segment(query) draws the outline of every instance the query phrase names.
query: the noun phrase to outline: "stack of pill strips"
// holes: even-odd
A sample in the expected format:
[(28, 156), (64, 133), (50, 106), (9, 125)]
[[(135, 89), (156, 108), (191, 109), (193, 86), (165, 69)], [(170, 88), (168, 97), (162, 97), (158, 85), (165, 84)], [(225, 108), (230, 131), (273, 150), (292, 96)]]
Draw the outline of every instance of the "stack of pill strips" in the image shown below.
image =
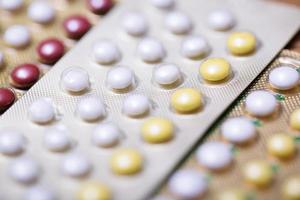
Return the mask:
[(192, 0), (188, 1), (156, 0), (123, 0), (70, 51), (56, 63), (54, 67), (5, 113), (1, 116), (0, 131), (0, 186), (0, 193), (4, 198), (51, 199), (146, 199), (196, 143), (217, 118), (267, 65), (286, 44), (299, 28), (300, 16), (299, 10), (263, 1), (246, 1)]
[(91, 26), (99, 21), (99, 15), (103, 15), (107, 13), (113, 5), (112, 0), (106, 0), (100, 5), (95, 4), (92, 0), (82, 1), (54, 0), (53, 1), (33, 0), (29, 1), (21, 0), (0, 0), (0, 30), (1, 28), (0, 49), (0, 114), (9, 108), (15, 101), (22, 94), (26, 91), (34, 84), (65, 54), (67, 50), (73, 47), (76, 42), (89, 30)]
[(299, 84), (300, 54), (285, 49), (280, 55), (260, 76), (242, 96), (238, 102), (212, 131), (208, 132), (208, 136), (196, 149), (189, 159), (183, 164), (182, 168), (176, 171), (168, 181), (167, 185), (161, 195), (154, 199), (197, 199), (236, 200), (259, 199), (274, 199), (293, 200), (300, 199), (300, 173), (299, 169), (300, 161), (299, 151), (300, 143), (300, 101)]

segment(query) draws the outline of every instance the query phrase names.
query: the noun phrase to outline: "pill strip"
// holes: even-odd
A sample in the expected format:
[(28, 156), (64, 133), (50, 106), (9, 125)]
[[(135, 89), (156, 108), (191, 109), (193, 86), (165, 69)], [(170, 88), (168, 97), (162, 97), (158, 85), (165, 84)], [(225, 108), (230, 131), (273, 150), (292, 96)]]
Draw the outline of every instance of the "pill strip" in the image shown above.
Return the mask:
[[(278, 90), (270, 83), (286, 83), (290, 81), (289, 76), (290, 71), (285, 68), (296, 70), (298, 74), (300, 57), (299, 53), (287, 50), (283, 50), (277, 58), (268, 67), (243, 94), (236, 103), (222, 119), (218, 123), (213, 130), (208, 131), (206, 139), (202, 142), (190, 156), (190, 158), (172, 175), (164, 189), (157, 197), (163, 197), (167, 198), (176, 197), (185, 198), (189, 195), (193, 195), (207, 199), (227, 200), (239, 197), (243, 199), (251, 198), (256, 199), (271, 199), (276, 198), (285, 199), (300, 198), (300, 193), (296, 192), (295, 188), (299, 188), (300, 176), (298, 168), (300, 161), (300, 155), (296, 152), (300, 149), (299, 138), (299, 105), (299, 73), (298, 76), (298, 81), (292, 85), (290, 89), (282, 88)], [(258, 117), (248, 112), (245, 103), (250, 95), (254, 94), (258, 91), (262, 91), (270, 93), (276, 100), (279, 107), (266, 117)], [(187, 179), (192, 173), (201, 174), (205, 178), (202, 185), (195, 185), (185, 182), (190, 188), (181, 186), (183, 179)], [(200, 153), (214, 142), (218, 142), (221, 145), (217, 145), (218, 154), (224, 157), (229, 158), (229, 162), (222, 162), (222, 159), (216, 160), (214, 152), (207, 153), (207, 155)], [(255, 163), (258, 172), (256, 178), (249, 170), (250, 163)], [(222, 145), (232, 145), (230, 155), (225, 155), (226, 150), (221, 152)], [(281, 79), (274, 78), (274, 74), (279, 68), (281, 71)], [(222, 171), (217, 172), (211, 167), (219, 165)], [(209, 165), (207, 165), (208, 154), (213, 162)], [(268, 167), (273, 175), (267, 176)], [(261, 173), (258, 171), (266, 168), (267, 170)], [(269, 80), (273, 75), (273, 81)], [(193, 178), (188, 181), (194, 181)], [(283, 66), (285, 70), (281, 70)], [(247, 124), (249, 120), (250, 125)]]
[[(113, 10), (102, 23), (89, 32), (82, 41), (56, 64), (54, 68), (2, 117), (0, 126), (2, 130), (16, 129), (26, 136), (27, 144), (17, 163), (12, 163), (6, 158), (0, 161), (2, 166), (13, 171), (8, 175), (6, 170), (1, 171), (1, 183), (5, 192), (14, 190), (14, 194), (23, 194), (25, 189), (18, 184), (26, 182), (50, 185), (63, 198), (74, 198), (82, 183), (95, 180), (103, 183), (111, 189), (113, 198), (122, 200), (125, 195), (128, 199), (144, 199), (170, 171), (211, 124), (270, 61), (296, 31), (299, 15), (297, 10), (257, 1), (246, 3), (242, 7), (235, 1), (222, 2), (222, 6), (232, 9), (238, 21), (233, 30), (237, 31), (246, 29), (254, 33), (261, 45), (250, 55), (241, 57), (231, 55), (226, 49), (226, 41), (231, 32), (214, 32), (203, 22), (198, 22), (199, 18), (204, 20), (220, 1), (178, 1), (175, 8), (189, 15), (194, 27), (191, 33), (203, 35), (212, 48), (208, 58), (222, 57), (232, 65), (232, 76), (221, 84), (208, 84), (198, 75), (198, 67), (204, 60), (197, 60), (184, 59), (180, 53), (181, 40), (190, 33), (183, 33), (185, 28), (189, 29), (185, 22), (179, 26), (165, 26), (164, 21), (167, 11), (163, 11), (144, 1), (128, 0)], [(162, 56), (163, 52), (157, 43), (148, 40), (146, 45), (159, 51), (150, 54), (137, 54), (137, 47), (141, 39), (126, 35), (120, 23), (123, 15), (133, 10), (143, 13), (149, 22), (148, 35), (160, 40), (165, 48), (166, 58)], [(176, 64), (184, 74), (182, 83), (170, 89), (154, 85), (151, 76), (154, 68), (164, 63)], [(121, 140), (114, 148), (103, 149), (91, 144), (91, 135), (98, 126), (105, 123), (114, 123), (120, 130)], [(66, 127), (73, 141), (67, 151), (57, 154), (45, 148), (43, 141), (45, 131), (58, 126)], [(123, 102), (131, 94), (142, 94), (151, 100), (151, 108), (147, 114), (136, 118), (126, 116), (122, 111)], [(151, 127), (154, 115), (158, 117), (153, 121), (163, 130), (161, 139), (168, 138), (171, 131), (174, 135), (172, 139), (167, 140), (162, 144), (148, 143), (156, 139), (148, 128), (142, 131), (142, 126)], [(95, 57), (93, 49), (99, 40), (109, 53)], [(10, 166), (23, 166), (36, 172), (29, 174), (16, 174)], [(183, 94), (187, 95), (191, 101), (186, 108), (176, 99)], [(82, 107), (82, 113), (77, 105), (86, 100), (93, 103)], [(257, 16), (260, 24), (266, 24), (270, 21), (277, 21), (267, 27), (258, 25)], [(64, 184), (56, 188), (53, 184), (58, 179)], [(183, 114), (175, 111), (189, 111), (194, 108), (192, 113)], [(130, 161), (129, 165), (122, 165), (124, 158)], [(118, 47), (119, 53), (112, 43), (102, 43), (110, 40)], [(115, 67), (109, 62), (116, 62), (121, 67)], [(40, 167), (40, 171), (35, 170), (36, 161)], [(80, 80), (73, 85), (72, 78)], [(251, 17), (254, 10), (256, 11), (255, 19)], [(47, 146), (55, 149), (63, 146)], [(182, 91), (178, 88), (193, 88)], [(175, 99), (171, 106), (171, 95)], [(223, 59), (221, 65), (227, 66)], [(122, 84), (117, 84), (118, 77)], [(283, 22), (286, 28), (282, 31)], [(264, 6), (264, 10), (256, 9)], [(250, 50), (246, 47), (242, 52)], [(153, 64), (153, 59), (159, 63)], [(107, 77), (113, 71), (113, 76)], [(181, 36), (176, 34), (183, 31)]]

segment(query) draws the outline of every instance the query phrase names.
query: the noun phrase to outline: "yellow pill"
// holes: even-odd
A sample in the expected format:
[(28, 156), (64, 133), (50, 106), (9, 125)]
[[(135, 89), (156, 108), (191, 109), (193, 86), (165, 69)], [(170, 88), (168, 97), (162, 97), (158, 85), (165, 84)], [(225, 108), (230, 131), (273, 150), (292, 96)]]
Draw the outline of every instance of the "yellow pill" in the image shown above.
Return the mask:
[(143, 125), (142, 128), (142, 136), (144, 140), (150, 143), (162, 143), (170, 140), (173, 136), (174, 129), (173, 125), (171, 121), (167, 119), (158, 117), (148, 119)]
[(181, 88), (183, 89), (179, 89), (172, 94), (171, 100), (171, 104), (174, 109), (178, 112), (183, 113), (189, 113), (195, 111), (201, 107), (202, 105), (202, 96), (200, 92), (195, 89), (191, 88)]
[(207, 60), (200, 65), (199, 72), (201, 76), (204, 80), (209, 81), (213, 81), (213, 82), (217, 81), (221, 81), (225, 79), (229, 76), (231, 69), (229, 62), (222, 58), (212, 58)]
[(116, 152), (112, 155), (111, 161), (110, 163), (112, 171), (117, 174), (124, 175), (129, 175), (134, 174), (140, 171), (142, 168), (143, 159), (141, 154), (137, 151), (133, 149), (123, 149)]
[(293, 111), (290, 117), (290, 124), (291, 128), (295, 129), (299, 131), (300, 131), (300, 109), (297, 109)]
[(259, 160), (255, 161), (252, 161), (246, 164), (244, 168), (243, 173), (245, 180), (251, 184), (258, 187), (265, 187), (269, 185), (271, 183), (273, 175), (272, 169), (270, 164), (265, 161)]
[(106, 186), (100, 183), (96, 182), (91, 182), (86, 184), (85, 184), (80, 188), (78, 196), (79, 198), (77, 199), (82, 200), (108, 200), (112, 199), (110, 189)]
[(227, 42), (227, 47), (232, 54), (237, 55), (246, 55), (251, 53), (255, 50), (256, 46), (256, 40), (255, 36), (251, 33), (247, 32), (235, 32), (230, 35)]
[(244, 191), (237, 189), (230, 189), (232, 190), (227, 190), (225, 191), (220, 194), (219, 195), (217, 199), (220, 200), (246, 200), (248, 199), (247, 196)]
[(294, 155), (296, 148), (294, 142), (293, 137), (287, 134), (281, 133), (280, 133), (272, 136), (269, 140), (267, 146), (267, 148), (270, 154), (271, 154), (274, 156), (281, 158), (288, 158)]
[(283, 184), (282, 191), (283, 196), (284, 200), (300, 200), (300, 177), (299, 175), (291, 178), (290, 178)]

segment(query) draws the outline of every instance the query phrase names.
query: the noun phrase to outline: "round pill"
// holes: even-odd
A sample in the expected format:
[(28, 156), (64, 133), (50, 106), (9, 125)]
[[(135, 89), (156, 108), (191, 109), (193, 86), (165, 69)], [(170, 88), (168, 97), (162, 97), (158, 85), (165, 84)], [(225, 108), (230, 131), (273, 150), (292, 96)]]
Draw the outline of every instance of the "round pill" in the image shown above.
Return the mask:
[(121, 54), (118, 48), (113, 42), (106, 40), (103, 40), (96, 42), (93, 48), (93, 54), (95, 61), (99, 63), (99, 64), (103, 64), (105, 65), (114, 63), (120, 60), (121, 58)]
[(65, 157), (62, 163), (62, 169), (65, 174), (72, 177), (81, 177), (89, 173), (90, 172), (92, 167), (90, 162), (86, 157), (79, 154), (77, 154), (73, 153)]
[(289, 123), (291, 127), (292, 128), (296, 130), (299, 130), (300, 132), (300, 109), (297, 109), (293, 111), (290, 116)]
[(166, 52), (164, 47), (161, 42), (156, 39), (152, 38), (145, 38), (139, 43), (138, 48), (138, 52), (142, 60), (146, 62), (158, 62), (162, 60), (166, 55)]
[(43, 124), (51, 122), (55, 117), (55, 109), (50, 99), (46, 98), (40, 98), (32, 103), (29, 107), (29, 117), (31, 120), (32, 121), (36, 123)]
[(207, 42), (203, 37), (199, 36), (190, 36), (183, 40), (183, 41), (181, 45), (181, 54), (186, 57), (192, 59), (205, 56), (209, 52), (210, 48)]
[(166, 16), (165, 23), (165, 24), (168, 30), (175, 34), (185, 34), (191, 31), (193, 26), (192, 23), (191, 19), (185, 14), (181, 12), (177, 11), (175, 11), (170, 13)]
[(233, 32), (229, 37), (227, 41), (227, 47), (232, 54), (234, 55), (241, 56), (245, 55), (250, 54), (255, 51), (256, 45), (256, 40), (255, 36), (251, 33), (247, 32)]
[(261, 160), (255, 160), (247, 163), (246, 164), (243, 170), (243, 174), (246, 181), (255, 186), (260, 187), (265, 187), (269, 185), (271, 183), (273, 176), (272, 168), (270, 164), (265, 161)]
[(180, 70), (176, 65), (172, 64), (163, 64), (154, 69), (153, 77), (154, 81), (160, 85), (166, 86), (167, 85), (171, 85), (177, 83), (182, 78), (182, 74)]
[(56, 198), (56, 196), (52, 190), (46, 187), (42, 186), (37, 186), (30, 188), (25, 194), (24, 200), (55, 200)]
[(226, 190), (220, 193), (218, 196), (217, 200), (245, 200), (249, 199), (247, 195), (243, 190), (237, 189), (229, 189), (231, 190)]
[(101, 124), (97, 125), (93, 131), (91, 138), (92, 143), (97, 146), (104, 147), (111, 147), (117, 144), (119, 141), (121, 137), (121, 132), (119, 128), (114, 124), (110, 123), (104, 123), (106, 124)]
[(26, 89), (30, 87), (36, 83), (39, 79), (40, 75), (40, 71), (37, 65), (33, 64), (26, 63), (18, 66), (13, 69), (10, 74), (10, 81), (13, 86), (18, 87), (16, 88)]
[(222, 124), (221, 129), (221, 133), (224, 138), (229, 141), (235, 143), (244, 143), (249, 141), (256, 137), (256, 129), (252, 121), (244, 117), (237, 117), (228, 119)]
[(222, 58), (210, 58), (205, 61), (200, 65), (199, 72), (202, 78), (206, 80), (206, 81), (210, 81), (215, 82), (224, 80), (230, 75), (231, 69), (230, 63), (226, 60)]
[(255, 91), (249, 94), (246, 98), (245, 103), (245, 107), (246, 111), (258, 117), (265, 117), (272, 114), (276, 109), (278, 105), (278, 104), (275, 97), (270, 93), (266, 91), (260, 90), (259, 91)]
[(105, 185), (101, 183), (97, 182), (89, 182), (82, 185), (79, 190), (78, 197), (79, 200), (111, 200), (112, 198), (111, 190)]
[(299, 83), (300, 75), (299, 77), (299, 72), (295, 69), (291, 67), (285, 66), (280, 66), (282, 67), (278, 67), (272, 70), (269, 75), (269, 82), (273, 88), (281, 90), (288, 90), (293, 88)]
[(294, 142), (293, 137), (285, 133), (279, 133), (271, 136), (268, 141), (267, 146), (268, 151), (270, 154), (279, 158), (288, 158), (292, 157), (295, 153), (296, 151), (296, 147)]
[(20, 183), (27, 184), (31, 183), (36, 181), (40, 173), (40, 168), (36, 162), (36, 161), (33, 160), (28, 158), (19, 158), (13, 162), (9, 169), (9, 173), (12, 178), (16, 181)]
[(4, 55), (0, 50), (0, 70), (3, 66), (4, 64)]
[(0, 113), (2, 113), (8, 109), (14, 102), (16, 98), (15, 94), (11, 89), (5, 88), (0, 88)]
[(27, 12), (28, 17), (33, 21), (38, 23), (45, 24), (50, 22), (54, 20), (55, 15), (55, 11), (51, 4), (48, 4), (50, 3), (46, 1), (36, 0), (37, 1), (33, 1), (29, 6)]
[(94, 97), (90, 96), (83, 99), (78, 103), (77, 108), (77, 112), (79, 116), (82, 120), (89, 121), (93, 121), (104, 117), (106, 114), (105, 106), (102, 101), (99, 97)]
[(219, 170), (223, 169), (227, 167), (232, 163), (233, 157), (231, 150), (231, 145), (226, 144), (221, 142), (214, 141), (210, 141), (205, 143), (199, 147), (196, 153), (196, 157), (199, 164), (209, 169), (214, 170)]
[(0, 132), (0, 153), (7, 155), (13, 155), (17, 154), (21, 152), (25, 149), (25, 142), (26, 144), (25, 137), (20, 132), (12, 130), (3, 130), (1, 131)]
[(65, 48), (64, 44), (61, 40), (54, 38), (49, 38), (51, 39), (46, 39), (40, 42), (37, 47), (36, 51), (40, 61), (46, 64), (53, 64), (57, 62), (64, 54), (65, 52)]
[(46, 148), (51, 151), (56, 152), (61, 152), (67, 150), (71, 145), (71, 140), (69, 136), (68, 137), (68, 132), (65, 126), (57, 126), (46, 129), (46, 130), (44, 134), (43, 141)]
[(143, 158), (141, 154), (137, 151), (134, 149), (122, 149), (115, 152), (114, 153), (111, 158), (110, 163), (112, 171), (117, 174), (124, 175), (129, 175), (134, 174), (138, 172), (142, 169), (143, 165)]
[(86, 0), (88, 8), (94, 13), (100, 15), (104, 15), (112, 8), (114, 4), (113, 5), (113, 0)]
[(148, 30), (148, 26), (146, 18), (140, 13), (136, 12), (129, 12), (131, 13), (127, 13), (124, 17), (123, 15), (123, 27), (125, 31), (129, 34), (133, 36), (140, 36), (144, 35), (147, 31)]
[(0, 8), (4, 9), (8, 11), (15, 11), (20, 9), (24, 5), (24, 1), (22, 0), (0, 0)]
[(284, 183), (282, 187), (282, 189), (283, 199), (288, 200), (299, 200), (300, 198), (300, 177), (299, 175), (295, 175), (295, 176), (288, 178)]
[(212, 12), (211, 12), (208, 17), (208, 25), (213, 29), (217, 31), (225, 31), (231, 29), (235, 24), (235, 18), (231, 12), (227, 10), (216, 10)]
[(168, 182), (168, 190), (177, 197), (181, 199), (194, 199), (199, 198), (204, 195), (208, 188), (208, 185), (206, 176), (202, 173), (198, 171), (190, 169), (183, 169), (185, 170), (180, 170), (175, 173), (170, 179)]
[(122, 110), (125, 115), (132, 117), (137, 117), (142, 115), (146, 113), (150, 110), (150, 102), (148, 98), (148, 97), (145, 96), (140, 94), (134, 94), (129, 96), (124, 100)]
[(173, 7), (174, 7), (175, 3), (175, 1), (173, 0), (151, 0), (152, 5), (153, 5), (158, 8), (161, 9), (169, 9)]
[(69, 92), (76, 92), (74, 93), (82, 92), (86, 90), (90, 87), (90, 82), (88, 73), (84, 70), (80, 68), (70, 68), (63, 72), (61, 79), (61, 84), (63, 88), (64, 89)]
[(116, 90), (119, 90), (126, 89), (133, 85), (134, 81), (134, 74), (132, 70), (126, 67), (120, 66), (119, 66), (110, 70), (107, 74), (106, 78), (106, 82), (109, 88)]
[(26, 26), (22, 25), (13, 25), (11, 26), (4, 32), (3, 39), (8, 45), (13, 47), (16, 48), (21, 48), (26, 46), (30, 43), (31, 39), (30, 31), (29, 30)]
[(149, 143), (163, 143), (168, 141), (171, 139), (172, 139), (174, 132), (174, 127), (172, 123), (169, 119), (158, 117), (153, 117), (149, 119), (148, 119), (143, 123), (141, 131), (142, 132), (142, 136), (145, 141)]
[(91, 23), (89, 21), (85, 16), (79, 15), (73, 15), (66, 18), (63, 23), (63, 27), (66, 33), (69, 38), (77, 40), (81, 38), (91, 27)]
[(182, 113), (189, 113), (195, 111), (201, 107), (203, 103), (202, 100), (202, 96), (200, 92), (195, 89), (191, 88), (181, 88), (174, 92), (171, 97), (171, 104), (172, 106), (177, 112)]

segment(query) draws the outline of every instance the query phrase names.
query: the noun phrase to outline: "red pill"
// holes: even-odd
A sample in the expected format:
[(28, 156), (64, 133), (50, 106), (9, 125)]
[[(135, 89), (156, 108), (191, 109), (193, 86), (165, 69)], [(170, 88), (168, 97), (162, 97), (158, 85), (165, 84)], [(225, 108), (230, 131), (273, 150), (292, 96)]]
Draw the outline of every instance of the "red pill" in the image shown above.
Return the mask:
[(88, 8), (92, 11), (92, 12), (96, 14), (103, 15), (107, 13), (113, 6), (113, 0), (87, 0), (87, 2), (86, 0)]
[(18, 88), (25, 89), (29, 88), (30, 87), (39, 80), (40, 75), (40, 71), (38, 67), (36, 65), (32, 64), (23, 64), (18, 66), (13, 69), (10, 75), (11, 83), (14, 86)]
[(65, 19), (63, 23), (64, 30), (66, 31), (68, 37), (72, 39), (79, 39), (90, 29), (91, 25), (87, 18), (83, 16), (78, 15), (74, 15)]
[(14, 93), (11, 89), (5, 88), (0, 88), (0, 113), (2, 113), (6, 110), (14, 103), (15, 99), (16, 98)]
[(40, 42), (37, 47), (37, 53), (39, 57), (40, 61), (46, 64), (53, 64), (57, 62), (64, 54), (65, 50), (65, 47), (62, 41), (58, 39), (52, 38), (48, 39), (47, 39)]

